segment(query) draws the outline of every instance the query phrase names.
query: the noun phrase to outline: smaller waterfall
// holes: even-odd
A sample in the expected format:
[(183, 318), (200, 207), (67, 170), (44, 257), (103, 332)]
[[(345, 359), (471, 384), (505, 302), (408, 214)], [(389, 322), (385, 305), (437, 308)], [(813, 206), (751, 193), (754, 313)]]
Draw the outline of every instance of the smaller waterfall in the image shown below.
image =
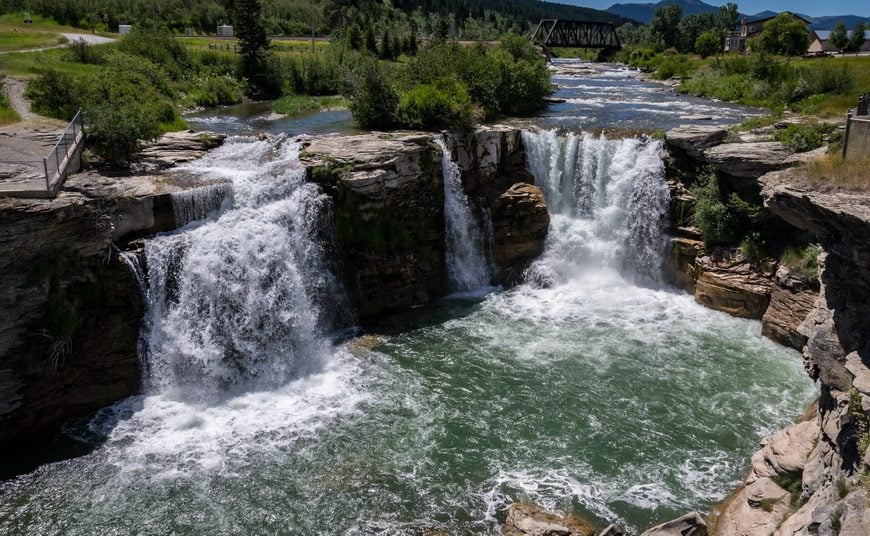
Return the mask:
[(192, 222), (204, 219), (212, 214), (232, 207), (233, 200), (231, 184), (221, 183), (170, 193), (176, 225), (180, 227)]
[(486, 247), (484, 236), (475, 217), (463, 188), (459, 166), (454, 160), (443, 138), (435, 138), (442, 151), (442, 160), (445, 202), (446, 260), (451, 290), (458, 292), (468, 292), (477, 290), (489, 285), (491, 276), (489, 264), (485, 253)]
[(660, 283), (666, 240), (666, 226), (669, 197), (664, 175), (664, 165), (660, 156), (661, 142), (635, 138), (609, 140), (603, 136), (595, 137), (588, 133), (560, 135), (553, 131), (524, 131), (523, 140), (527, 153), (527, 165), (545, 194), (551, 214), (551, 225), (546, 252), (533, 266), (529, 274), (531, 279), (548, 284), (569, 279), (579, 272), (609, 270), (618, 272), (633, 282), (654, 286)]

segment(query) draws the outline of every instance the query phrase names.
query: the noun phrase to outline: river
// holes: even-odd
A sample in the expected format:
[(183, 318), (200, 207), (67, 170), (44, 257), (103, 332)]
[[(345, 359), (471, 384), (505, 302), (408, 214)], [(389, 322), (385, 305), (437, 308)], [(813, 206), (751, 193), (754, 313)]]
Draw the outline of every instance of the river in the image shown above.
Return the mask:
[[(521, 499), (606, 522), (618, 520), (633, 532), (693, 509), (706, 510), (740, 482), (761, 437), (791, 422), (812, 399), (814, 389), (804, 373), (800, 355), (761, 337), (759, 324), (700, 307), (692, 297), (662, 282), (667, 200), (660, 142), (643, 137), (612, 139), (588, 131), (612, 120), (620, 130), (636, 126), (622, 102), (648, 103), (634, 107), (638, 126), (664, 128), (676, 120), (651, 103), (690, 114), (714, 107), (723, 122), (739, 120), (735, 108), (654, 91), (609, 65), (595, 75), (556, 78), (560, 96), (588, 95), (550, 108), (538, 121), (572, 126), (572, 133), (532, 130), (523, 133), (529, 163), (551, 206), (551, 226), (546, 251), (530, 270), (528, 283), (509, 290), (491, 289), (481, 277), (453, 281), (459, 293), (386, 329), (356, 336), (342, 328), (348, 305), (316, 231), (324, 196), (304, 181), (296, 144), (284, 134), (263, 139), (236, 138), (188, 167), (185, 172), (230, 181), (233, 198), (208, 217), (147, 241), (148, 310), (143, 327), (147, 373), (144, 392), (65, 428), (66, 435), (93, 446), (87, 454), (45, 465), (0, 485), (0, 533), (7, 534), (267, 534), (420, 534), (425, 530), (496, 535), (508, 505)], [(460, 262), (484, 263), (485, 252), (447, 252)], [(593, 89), (581, 90), (580, 85), (599, 87), (617, 100), (597, 108)], [(455, 203), (457, 234), (468, 224), (460, 198), (445, 201)], [(256, 120), (239, 119), (245, 129), (257, 129)]]

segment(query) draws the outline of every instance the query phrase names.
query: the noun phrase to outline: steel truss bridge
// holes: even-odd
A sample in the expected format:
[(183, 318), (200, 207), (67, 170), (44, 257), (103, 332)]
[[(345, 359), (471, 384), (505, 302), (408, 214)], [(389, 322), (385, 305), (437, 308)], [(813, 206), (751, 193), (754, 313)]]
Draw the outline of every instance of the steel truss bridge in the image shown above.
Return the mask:
[(532, 42), (546, 49), (558, 47), (585, 48), (601, 49), (603, 54), (615, 52), (621, 48), (615, 25), (609, 22), (585, 21), (558, 19), (542, 19), (532, 35)]

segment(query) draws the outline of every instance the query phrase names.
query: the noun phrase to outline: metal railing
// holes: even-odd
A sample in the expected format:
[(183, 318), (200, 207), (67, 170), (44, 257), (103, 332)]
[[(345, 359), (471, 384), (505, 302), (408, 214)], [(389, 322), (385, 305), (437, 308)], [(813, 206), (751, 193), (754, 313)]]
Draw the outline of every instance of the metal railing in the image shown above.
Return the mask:
[(79, 144), (83, 141), (84, 131), (84, 126), (81, 109), (79, 110), (64, 131), (58, 141), (46, 157), (42, 160), (45, 177), (46, 189), (50, 191), (61, 183), (65, 178), (73, 158), (77, 156), (79, 149)]

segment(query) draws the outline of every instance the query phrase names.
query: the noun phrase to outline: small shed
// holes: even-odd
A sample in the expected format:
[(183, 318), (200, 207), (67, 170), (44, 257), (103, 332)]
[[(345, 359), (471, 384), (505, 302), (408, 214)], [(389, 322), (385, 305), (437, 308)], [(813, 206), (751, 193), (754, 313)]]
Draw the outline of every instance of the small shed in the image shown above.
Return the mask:
[(233, 27), (230, 25), (219, 25), (217, 28), (217, 37), (233, 37)]
[(129, 34), (132, 28), (132, 25), (128, 24), (119, 24), (118, 29), (118, 33), (121, 35), (125, 35)]

